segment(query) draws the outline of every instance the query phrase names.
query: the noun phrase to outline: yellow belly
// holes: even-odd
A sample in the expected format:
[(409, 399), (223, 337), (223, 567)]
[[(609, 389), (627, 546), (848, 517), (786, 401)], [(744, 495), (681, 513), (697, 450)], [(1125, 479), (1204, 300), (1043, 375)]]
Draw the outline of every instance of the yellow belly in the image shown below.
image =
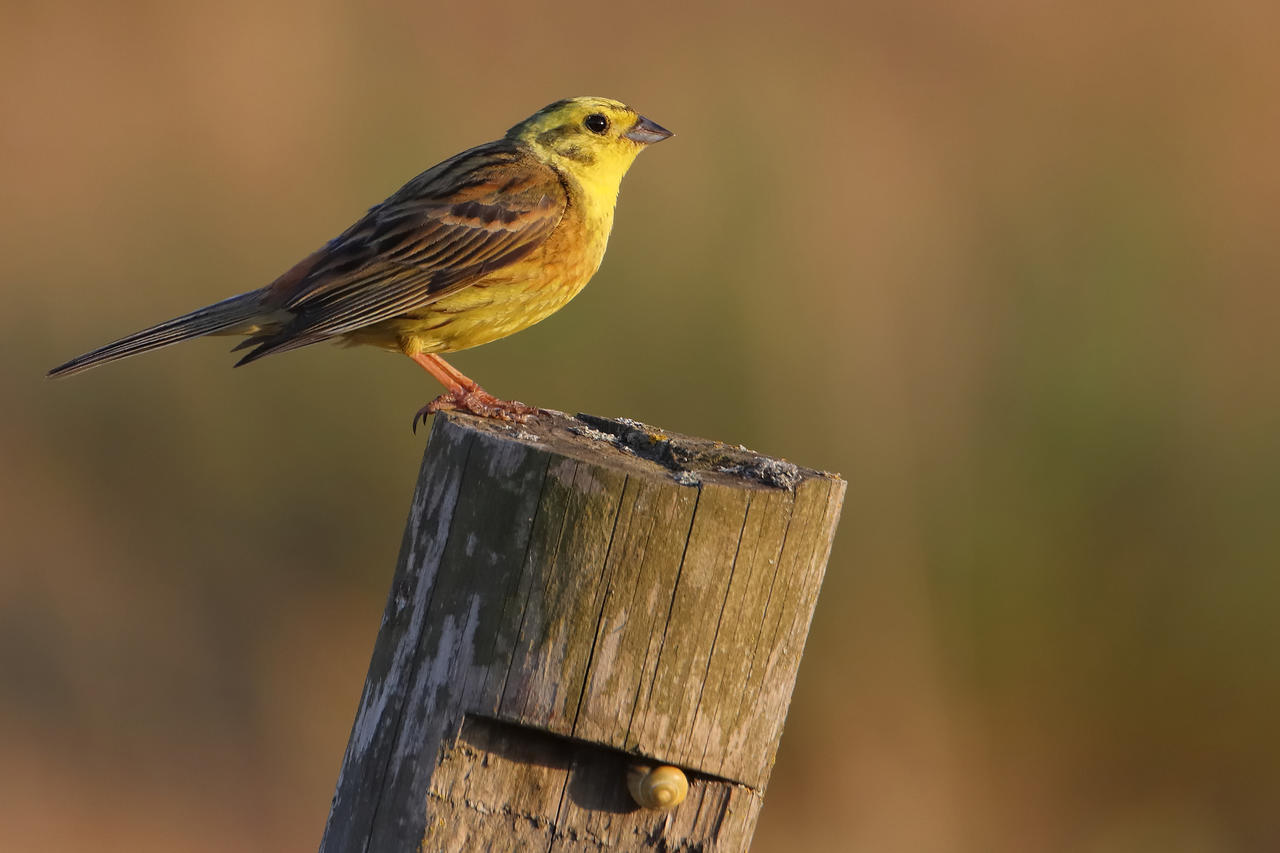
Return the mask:
[(480, 282), (437, 302), (419, 318), (407, 318), (395, 321), (402, 349), (408, 352), (447, 353), (478, 346), (520, 331), (544, 319), (564, 306), (582, 289), (590, 276), (581, 276), (580, 280)]
[(355, 331), (345, 337), (350, 343), (370, 344), (411, 354), (454, 352), (488, 343), (527, 328), (556, 312), (580, 292), (598, 268), (602, 260), (612, 219), (611, 215), (593, 228), (584, 228), (581, 221), (563, 223), (541, 248), (513, 265), (494, 272), (484, 278), (413, 313)]
[(556, 312), (580, 292), (600, 266), (612, 227), (614, 195), (598, 199), (574, 193), (568, 210), (546, 242), (520, 261), (495, 271), (476, 282), (408, 314), (348, 333), (345, 337), (349, 343), (374, 345), (410, 354), (454, 352), (488, 343), (529, 327)]

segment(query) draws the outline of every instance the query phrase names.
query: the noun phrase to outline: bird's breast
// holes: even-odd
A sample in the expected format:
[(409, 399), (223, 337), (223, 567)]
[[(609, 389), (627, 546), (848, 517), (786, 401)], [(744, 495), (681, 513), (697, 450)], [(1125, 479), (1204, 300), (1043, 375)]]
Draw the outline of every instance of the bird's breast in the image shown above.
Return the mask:
[(416, 316), (396, 321), (402, 350), (441, 353), (470, 348), (510, 335), (542, 320), (559, 310), (580, 292), (601, 265), (612, 223), (612, 209), (603, 212), (571, 207), (555, 230), (542, 245), (523, 259), (431, 304)]

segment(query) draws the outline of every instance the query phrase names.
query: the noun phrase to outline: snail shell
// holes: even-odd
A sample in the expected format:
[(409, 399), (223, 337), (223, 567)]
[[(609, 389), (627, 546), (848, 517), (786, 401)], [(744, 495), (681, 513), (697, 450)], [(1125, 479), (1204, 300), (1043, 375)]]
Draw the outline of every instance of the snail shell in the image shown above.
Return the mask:
[(677, 767), (666, 765), (654, 767), (643, 765), (636, 765), (629, 769), (627, 775), (627, 785), (633, 799), (642, 807), (657, 810), (669, 810), (680, 804), (686, 798), (688, 791), (688, 782), (684, 773)]

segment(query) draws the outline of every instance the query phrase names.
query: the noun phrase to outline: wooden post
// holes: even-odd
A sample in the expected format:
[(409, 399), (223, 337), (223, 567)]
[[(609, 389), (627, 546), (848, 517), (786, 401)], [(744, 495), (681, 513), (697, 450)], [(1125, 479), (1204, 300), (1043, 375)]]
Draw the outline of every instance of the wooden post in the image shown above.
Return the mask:
[[(769, 777), (846, 486), (839, 478), (723, 444), (660, 432), (632, 421), (546, 413), (520, 427), (451, 413), (435, 417), (391, 590), (321, 846), (322, 853), (434, 851), (746, 850)], [(627, 768), (641, 761), (678, 766), (690, 779), (688, 799), (667, 813), (637, 808), (626, 791)]]

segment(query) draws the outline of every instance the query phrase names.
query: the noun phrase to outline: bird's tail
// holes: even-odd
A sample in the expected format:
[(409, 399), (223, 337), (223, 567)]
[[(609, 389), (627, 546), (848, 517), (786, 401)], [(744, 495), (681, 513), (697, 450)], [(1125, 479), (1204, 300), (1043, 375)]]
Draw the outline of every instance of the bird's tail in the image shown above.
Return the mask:
[(216, 303), (140, 331), (75, 358), (49, 371), (47, 376), (56, 377), (71, 375), (101, 364), (163, 347), (203, 335), (234, 331), (241, 328), (251, 330), (256, 326), (256, 320), (264, 315), (261, 291), (252, 291)]

